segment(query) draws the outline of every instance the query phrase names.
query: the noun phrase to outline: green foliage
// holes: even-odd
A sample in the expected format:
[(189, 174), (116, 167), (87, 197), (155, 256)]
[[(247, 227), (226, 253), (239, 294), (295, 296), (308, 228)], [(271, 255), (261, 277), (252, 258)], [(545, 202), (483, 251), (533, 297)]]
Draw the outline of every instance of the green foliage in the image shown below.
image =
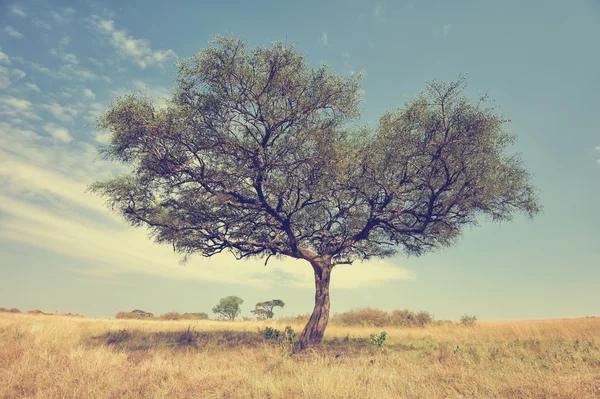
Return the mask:
[(477, 320), (477, 317), (474, 315), (470, 316), (465, 314), (465, 315), (462, 316), (460, 320), (460, 323), (465, 326), (474, 326)]
[(377, 334), (370, 334), (370, 343), (377, 346), (382, 349), (387, 337), (387, 333), (383, 330), (379, 335)]
[(258, 329), (264, 339), (271, 341), (275, 341), (281, 348), (285, 350), (287, 354), (292, 354), (293, 350), (294, 340), (296, 335), (291, 326), (286, 326), (283, 332), (268, 326), (263, 330)]
[(274, 317), (273, 308), (278, 307), (284, 308), (285, 304), (284, 302), (278, 299), (275, 299), (270, 301), (260, 302), (255, 305), (255, 309), (250, 312), (254, 314), (260, 319), (270, 319)]
[(212, 312), (221, 316), (219, 317), (225, 318), (230, 320), (234, 320), (241, 312), (241, 305), (244, 301), (240, 298), (236, 296), (228, 296), (220, 300), (218, 304), (213, 307)]
[(141, 318), (153, 318), (154, 316), (152, 313), (143, 311), (143, 310), (136, 309), (131, 312), (132, 313), (137, 315)]

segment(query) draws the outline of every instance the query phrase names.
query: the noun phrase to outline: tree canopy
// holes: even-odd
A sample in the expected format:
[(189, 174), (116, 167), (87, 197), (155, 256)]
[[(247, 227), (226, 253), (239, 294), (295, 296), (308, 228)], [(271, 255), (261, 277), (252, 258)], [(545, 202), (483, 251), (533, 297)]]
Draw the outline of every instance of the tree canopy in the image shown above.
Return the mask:
[(219, 303), (213, 307), (212, 312), (218, 314), (222, 317), (230, 320), (234, 320), (241, 312), (241, 306), (244, 301), (240, 298), (236, 296), (230, 296), (220, 299)]
[(483, 98), (475, 103), (463, 96), (464, 78), (450, 83), (434, 82), (401, 109), (385, 113), (376, 126), (356, 127), (362, 75), (340, 77), (325, 66), (313, 69), (295, 48), (279, 42), (269, 47), (247, 48), (244, 42), (236, 38), (216, 37), (209, 47), (193, 57), (179, 61), (176, 88), (167, 109), (156, 109), (146, 97), (134, 94), (116, 99), (99, 120), (99, 126), (111, 133), (109, 144), (100, 150), (105, 158), (131, 165), (131, 174), (92, 184), (90, 189), (106, 197), (109, 206), (134, 226), (147, 226), (156, 242), (169, 244), (185, 257), (192, 254), (210, 256), (227, 250), (238, 258), (288, 256), (309, 261), (315, 273), (315, 309), (300, 339), (302, 347), (320, 342), (329, 316), (329, 274), (336, 265), (393, 255), (399, 250), (415, 256), (455, 243), (465, 226), (477, 224), (479, 215), (496, 220), (509, 220), (516, 211), (533, 217), (540, 209), (525, 166), (519, 155), (507, 153), (515, 138), (504, 129), (506, 120)]
[(285, 307), (285, 303), (282, 300), (276, 299), (269, 301), (259, 302), (255, 305), (255, 309), (250, 312), (254, 314), (260, 319), (270, 319), (274, 317), (273, 309), (276, 307), (281, 307), (281, 308)]

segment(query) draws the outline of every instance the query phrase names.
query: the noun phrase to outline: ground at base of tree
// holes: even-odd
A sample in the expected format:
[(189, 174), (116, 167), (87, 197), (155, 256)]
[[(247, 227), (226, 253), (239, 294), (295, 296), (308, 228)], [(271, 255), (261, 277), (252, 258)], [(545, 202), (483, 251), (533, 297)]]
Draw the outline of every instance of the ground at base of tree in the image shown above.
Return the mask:
[[(480, 322), (471, 328), (456, 324), (434, 324), (421, 328), (389, 328), (329, 326), (322, 347), (291, 355), (288, 347), (266, 339), (259, 331), (269, 327), (283, 331), (286, 325), (275, 321), (258, 322), (176, 321), (167, 324), (161, 321), (89, 319), (2, 313), (0, 317), (0, 398), (38, 397), (53, 398), (219, 397), (276, 398), (435, 398), (596, 398), (600, 392), (600, 318), (507, 322)], [(381, 347), (371, 344), (369, 335), (378, 333), (387, 331), (387, 338)], [(302, 324), (290, 326), (297, 332), (302, 328)]]

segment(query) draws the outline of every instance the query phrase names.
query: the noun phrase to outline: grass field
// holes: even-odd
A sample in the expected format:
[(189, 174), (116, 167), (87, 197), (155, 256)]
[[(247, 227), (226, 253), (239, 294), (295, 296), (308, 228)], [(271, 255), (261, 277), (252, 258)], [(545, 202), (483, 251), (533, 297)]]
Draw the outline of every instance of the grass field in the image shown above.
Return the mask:
[[(230, 322), (208, 321), (183, 322), (91, 319), (69, 317), (0, 313), (0, 398), (318, 398), (600, 398), (600, 318), (507, 322), (482, 322), (473, 327), (454, 325), (430, 325), (424, 328), (384, 328), (389, 335), (383, 351), (368, 343), (370, 333), (379, 333), (383, 328), (354, 328), (329, 326), (323, 348), (290, 356), (287, 348), (265, 340), (257, 331), (268, 325), (283, 330), (285, 324), (275, 322)], [(293, 325), (294, 331), (301, 332), (302, 325)]]

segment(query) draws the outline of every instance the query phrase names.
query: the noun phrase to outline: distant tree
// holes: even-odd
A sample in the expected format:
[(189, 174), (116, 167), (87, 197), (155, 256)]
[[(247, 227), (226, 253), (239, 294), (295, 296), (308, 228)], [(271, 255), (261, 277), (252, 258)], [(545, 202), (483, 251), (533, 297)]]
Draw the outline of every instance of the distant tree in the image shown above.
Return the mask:
[(196, 253), (208, 257), (227, 250), (238, 258), (257, 257), (286, 256), (307, 261), (315, 275), (315, 304), (311, 316), (299, 338), (300, 348), (320, 344), (329, 319), (330, 302), (329, 287), (332, 270), (338, 265), (394, 255), (401, 248), (407, 255), (419, 255), (456, 243), (464, 228), (477, 224), (478, 217), (487, 216), (493, 221), (509, 220), (517, 211), (533, 216), (540, 210), (526, 169), (519, 156), (506, 153), (515, 138), (504, 130), (506, 120), (486, 105), (486, 97), (474, 103), (462, 96), (464, 79), (448, 83), (433, 82), (400, 110), (385, 113), (376, 127), (351, 128), (358, 118), (361, 95), (361, 74), (342, 78), (324, 66), (314, 70), (296, 49), (281, 42), (248, 50), (240, 39), (217, 37), (210, 46), (191, 58), (179, 61), (176, 91), (166, 109), (155, 109), (150, 101), (141, 95), (129, 95), (116, 100), (99, 119), (98, 127), (110, 133), (109, 144), (100, 150), (104, 157), (131, 166), (131, 174), (92, 184), (89, 189), (105, 197), (109, 206), (133, 226), (147, 226), (156, 242), (169, 244), (185, 258)]
[(221, 299), (218, 304), (213, 307), (212, 312), (230, 320), (233, 320), (240, 314), (241, 310), (240, 306), (244, 301), (240, 298), (236, 296), (230, 296)]
[(143, 311), (144, 310), (142, 310), (137, 309), (130, 312), (140, 317), (141, 318), (151, 318), (155, 316), (152, 313)]
[(273, 310), (275, 307), (279, 307), (283, 308), (286, 304), (284, 302), (278, 299), (275, 299), (270, 301), (260, 302), (255, 305), (255, 309), (250, 312), (254, 314), (260, 319), (269, 319), (273, 318), (274, 314)]

